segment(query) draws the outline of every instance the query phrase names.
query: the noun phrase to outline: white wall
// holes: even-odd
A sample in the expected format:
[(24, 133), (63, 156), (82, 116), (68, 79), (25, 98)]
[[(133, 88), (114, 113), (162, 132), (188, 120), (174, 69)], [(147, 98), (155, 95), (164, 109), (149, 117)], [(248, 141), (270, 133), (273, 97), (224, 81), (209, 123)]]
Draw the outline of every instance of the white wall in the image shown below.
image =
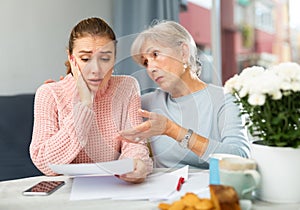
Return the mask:
[(70, 32), (74, 25), (84, 18), (94, 16), (102, 17), (110, 24), (112, 24), (112, 1), (108, 0), (0, 0), (0, 95), (11, 95), (25, 93), (34, 93), (36, 90), (45, 80), (50, 78), (58, 80), (60, 75), (65, 75), (65, 68), (64, 63), (67, 58), (66, 53), (66, 49)]

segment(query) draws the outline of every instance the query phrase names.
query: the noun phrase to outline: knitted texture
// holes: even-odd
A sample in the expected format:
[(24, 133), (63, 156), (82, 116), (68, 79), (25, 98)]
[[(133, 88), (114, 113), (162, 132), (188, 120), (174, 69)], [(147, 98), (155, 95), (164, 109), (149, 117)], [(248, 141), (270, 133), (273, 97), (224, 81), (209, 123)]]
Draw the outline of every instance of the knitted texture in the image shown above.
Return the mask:
[(139, 86), (137, 82), (133, 77), (127, 76), (112, 76), (107, 89), (103, 95), (97, 94), (94, 99), (93, 108), (89, 108), (80, 102), (79, 97), (74, 78), (69, 74), (61, 81), (54, 83), (44, 84), (38, 88), (35, 96), (34, 113), (34, 123), (32, 139), (30, 147), (30, 154), (33, 162), (41, 172), (47, 175), (56, 175), (47, 165), (52, 164), (87, 163), (110, 161), (125, 158), (131, 158), (142, 159), (146, 163), (149, 174), (152, 170), (153, 164), (149, 155), (149, 151), (145, 140), (138, 143), (130, 143), (119, 137), (117, 138), (119, 131), (136, 125), (142, 122), (142, 118), (138, 115), (137, 110), (141, 107)]

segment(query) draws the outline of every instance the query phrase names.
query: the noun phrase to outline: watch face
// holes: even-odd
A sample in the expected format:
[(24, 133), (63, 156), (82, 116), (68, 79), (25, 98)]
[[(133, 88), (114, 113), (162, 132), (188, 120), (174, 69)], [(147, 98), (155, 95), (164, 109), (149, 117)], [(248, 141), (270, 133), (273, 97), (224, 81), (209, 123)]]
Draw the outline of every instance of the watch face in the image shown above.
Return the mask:
[(181, 147), (186, 148), (188, 147), (188, 141), (190, 140), (185, 138), (179, 143)]

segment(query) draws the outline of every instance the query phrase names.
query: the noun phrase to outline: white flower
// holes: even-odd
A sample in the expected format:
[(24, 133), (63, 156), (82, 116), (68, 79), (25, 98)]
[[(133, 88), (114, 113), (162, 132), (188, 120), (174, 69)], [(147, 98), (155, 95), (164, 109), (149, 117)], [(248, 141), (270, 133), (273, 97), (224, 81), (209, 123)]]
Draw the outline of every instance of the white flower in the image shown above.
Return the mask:
[(288, 62), (286, 62), (272, 67), (271, 70), (273, 71), (284, 81), (282, 87), (283, 90), (291, 90), (292, 86), (290, 83), (293, 82), (300, 82), (300, 65), (299, 65), (296, 63)]
[(260, 106), (264, 105), (266, 97), (265, 95), (261, 94), (251, 94), (250, 96), (249, 94), (248, 103), (251, 105), (256, 106), (256, 105)]
[(290, 82), (284, 81), (281, 83), (280, 89), (285, 91), (290, 90), (291, 90), (292, 87)]
[(300, 90), (300, 81), (295, 81), (291, 82), (291, 90), (293, 90), (295, 92), (299, 92)]
[[(246, 124), (249, 128), (251, 135), (260, 139), (266, 141), (266, 145), (293, 147), (300, 147), (300, 133), (299, 116), (300, 112), (299, 108), (300, 84), (300, 65), (296, 64), (297, 63), (285, 62), (265, 70), (264, 68), (256, 66), (244, 69), (239, 75), (236, 75), (225, 83), (226, 88), (237, 98), (236, 102), (240, 107), (242, 115), (247, 116), (246, 120)], [(286, 132), (285, 135), (280, 135), (276, 132)]]
[(265, 71), (266, 70), (262, 67), (258, 66), (252, 66), (254, 67), (249, 67), (245, 68), (240, 74), (240, 77), (243, 78), (242, 81), (245, 77), (245, 79), (249, 78), (253, 78), (258, 77), (262, 74), (261, 73)]
[(241, 75), (235, 75), (226, 82), (224, 87), (226, 92), (233, 93), (237, 90), (239, 97), (241, 97), (242, 98), (246, 96), (250, 93), (254, 92), (256, 91), (252, 88), (255, 88), (257, 79), (261, 74), (261, 73), (265, 71), (262, 67), (255, 66), (253, 67), (249, 67), (243, 70), (240, 74)]
[(279, 89), (278, 91), (272, 93), (271, 95), (272, 99), (276, 100), (280, 100), (281, 99), (283, 94), (282, 93)]
[(280, 91), (281, 83), (282, 83), (282, 79), (272, 71), (270, 70), (266, 70), (266, 71), (261, 74), (261, 75), (257, 80), (257, 88), (260, 88), (260, 92), (259, 90), (258, 93), (263, 94), (273, 95), (276, 92)]
[(225, 85), (224, 86), (225, 91), (226, 93), (230, 93), (233, 94), (234, 90), (237, 90), (237, 92), (240, 88), (240, 84), (236, 84), (238, 83), (238, 76), (237, 74), (233, 76), (233, 77), (226, 81)]
[(242, 98), (248, 95), (250, 91), (250, 89), (247, 85), (247, 87), (245, 86), (243, 87), (242, 87), (238, 94), (240, 98)]
[(232, 94), (236, 92), (240, 98), (248, 97), (248, 103), (252, 105), (260, 105), (260, 106), (264, 104), (267, 96), (271, 96), (272, 100), (280, 100), (283, 95), (289, 95), (293, 91), (300, 91), (300, 65), (295, 63), (287, 62), (286, 63), (282, 63), (271, 68), (266, 70), (262, 67), (256, 66), (246, 68), (238, 75), (236, 74), (225, 83), (225, 91)]

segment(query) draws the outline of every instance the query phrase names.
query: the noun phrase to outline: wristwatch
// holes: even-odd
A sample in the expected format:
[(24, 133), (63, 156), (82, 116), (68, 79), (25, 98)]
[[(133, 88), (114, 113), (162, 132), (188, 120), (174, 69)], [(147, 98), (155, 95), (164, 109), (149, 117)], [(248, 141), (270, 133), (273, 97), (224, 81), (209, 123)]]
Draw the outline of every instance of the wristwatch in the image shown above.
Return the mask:
[(188, 130), (188, 131), (185, 135), (183, 139), (179, 142), (178, 142), (181, 147), (185, 149), (189, 148), (188, 147), (189, 141), (193, 133), (193, 130), (189, 129)]

